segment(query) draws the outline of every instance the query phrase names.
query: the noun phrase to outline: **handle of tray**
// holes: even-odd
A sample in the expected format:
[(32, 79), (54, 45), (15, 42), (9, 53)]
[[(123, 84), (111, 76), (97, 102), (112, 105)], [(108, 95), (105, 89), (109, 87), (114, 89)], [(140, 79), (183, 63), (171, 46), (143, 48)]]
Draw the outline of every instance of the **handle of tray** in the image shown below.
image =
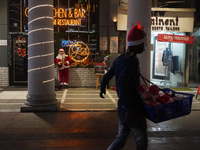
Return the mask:
[[(149, 86), (147, 85), (146, 81), (152, 84), (152, 85), (156, 85), (155, 84), (143, 76), (142, 77), (141, 72), (140, 74), (139, 72), (140, 76), (144, 82), (147, 87)], [(160, 88), (158, 89), (163, 92), (169, 96), (170, 97), (174, 99), (175, 100), (173, 96), (168, 94), (167, 92)]]

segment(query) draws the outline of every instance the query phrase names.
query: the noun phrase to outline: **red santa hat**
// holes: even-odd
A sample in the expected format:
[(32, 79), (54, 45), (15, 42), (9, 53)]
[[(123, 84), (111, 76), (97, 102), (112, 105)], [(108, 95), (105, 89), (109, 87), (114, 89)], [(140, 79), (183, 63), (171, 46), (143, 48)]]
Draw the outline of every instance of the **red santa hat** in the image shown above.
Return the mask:
[(59, 52), (64, 52), (64, 50), (65, 49), (61, 48), (60, 47)]
[(140, 27), (142, 26), (140, 24), (138, 20), (138, 25), (136, 26), (133, 25), (129, 32), (128, 37), (128, 46), (133, 46), (138, 45), (144, 43), (146, 44), (147, 39), (146, 38), (146, 33), (144, 31), (144, 27)]

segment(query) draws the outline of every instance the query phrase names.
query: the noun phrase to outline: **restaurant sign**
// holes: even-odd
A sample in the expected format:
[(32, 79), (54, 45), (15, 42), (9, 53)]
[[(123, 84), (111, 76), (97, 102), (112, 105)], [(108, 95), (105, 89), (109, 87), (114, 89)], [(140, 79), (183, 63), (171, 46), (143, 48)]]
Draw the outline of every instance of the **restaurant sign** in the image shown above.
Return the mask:
[(81, 26), (82, 22), (82, 19), (86, 18), (86, 11), (84, 9), (80, 8), (70, 8), (66, 9), (62, 8), (56, 8), (52, 9), (54, 10), (54, 18), (53, 23), (54, 25), (63, 26)]
[[(82, 20), (85, 19), (87, 14), (85, 9), (81, 8), (53, 8), (54, 13), (53, 14), (53, 19), (54, 17), (53, 23), (56, 27), (56, 25), (59, 26), (81, 26), (82, 24)], [(28, 17), (28, 8), (26, 8), (25, 11), (25, 16)]]
[(70, 44), (66, 46), (70, 47), (69, 48), (69, 55), (72, 60), (79, 63), (82, 62), (83, 62), (88, 59), (88, 58), (90, 54), (89, 48), (87, 44), (82, 41), (73, 41), (75, 42), (70, 42)]

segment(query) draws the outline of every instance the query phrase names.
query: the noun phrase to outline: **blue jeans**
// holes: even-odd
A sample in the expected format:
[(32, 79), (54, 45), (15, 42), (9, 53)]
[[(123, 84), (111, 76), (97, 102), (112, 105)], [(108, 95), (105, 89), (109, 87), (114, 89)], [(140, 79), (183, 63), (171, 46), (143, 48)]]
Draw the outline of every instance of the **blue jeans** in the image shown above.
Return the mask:
[(129, 125), (125, 124), (123, 120), (119, 119), (119, 125), (118, 134), (116, 138), (112, 143), (107, 150), (119, 150), (123, 148), (127, 140), (128, 136), (130, 132), (133, 132), (136, 142), (137, 146), (137, 150), (147, 150), (148, 144), (147, 131), (147, 127), (146, 121), (145, 117), (143, 121), (141, 121), (142, 119), (138, 119), (140, 120), (140, 122), (136, 123), (138, 124), (131, 127)]

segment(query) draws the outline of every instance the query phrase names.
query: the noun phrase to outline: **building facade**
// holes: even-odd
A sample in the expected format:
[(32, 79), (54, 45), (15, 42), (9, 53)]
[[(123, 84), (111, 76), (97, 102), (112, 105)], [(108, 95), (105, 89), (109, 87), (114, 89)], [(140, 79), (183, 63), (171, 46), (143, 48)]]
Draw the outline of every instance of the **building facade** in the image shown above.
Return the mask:
[[(54, 9), (54, 52), (56, 57), (59, 48), (64, 48), (66, 53), (70, 55), (73, 59), (70, 70), (69, 86), (74, 87), (95, 87), (96, 78), (95, 71), (100, 70), (103, 74), (105, 69), (101, 65), (105, 57), (109, 57), (108, 69), (114, 58), (126, 51), (127, 10), (128, 6), (128, 0), (67, 0), (53, 0)], [(194, 0), (187, 1), (179, 3), (173, 3), (169, 1), (152, 0), (152, 16), (151, 20), (152, 28), (151, 33), (150, 60), (150, 70), (151, 80), (155, 83), (161, 86), (171, 86), (175, 87), (182, 86), (195, 86), (200, 82), (199, 73), (199, 55), (199, 35), (200, 37), (198, 10), (194, 8), (199, 6), (199, 2)], [(1, 0), (0, 5), (1, 9), (0, 18), (0, 67), (0, 86), (21, 85), (27, 85), (27, 62), (28, 50), (27, 46), (28, 36), (28, 0)], [(194, 44), (176, 43), (168, 41), (158, 41), (158, 36), (166, 34), (179, 37), (188, 36), (194, 37)], [(80, 44), (86, 50), (76, 53), (73, 48)], [(56, 85), (58, 79), (56, 64), (54, 73)], [(112, 86), (115, 84), (113, 79), (110, 84)]]

